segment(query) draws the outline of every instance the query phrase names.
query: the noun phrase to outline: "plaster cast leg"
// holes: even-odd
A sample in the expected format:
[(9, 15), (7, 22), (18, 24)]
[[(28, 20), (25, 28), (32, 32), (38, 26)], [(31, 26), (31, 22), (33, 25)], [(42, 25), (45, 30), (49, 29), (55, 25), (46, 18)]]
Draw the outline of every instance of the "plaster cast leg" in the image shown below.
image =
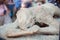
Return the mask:
[(37, 33), (37, 32), (39, 29), (40, 28), (36, 25), (34, 25), (34, 26), (30, 28), (25, 31), (21, 30), (20, 32), (9, 31), (9, 33), (7, 33), (7, 37), (17, 37), (25, 35), (30, 35), (36, 33)]

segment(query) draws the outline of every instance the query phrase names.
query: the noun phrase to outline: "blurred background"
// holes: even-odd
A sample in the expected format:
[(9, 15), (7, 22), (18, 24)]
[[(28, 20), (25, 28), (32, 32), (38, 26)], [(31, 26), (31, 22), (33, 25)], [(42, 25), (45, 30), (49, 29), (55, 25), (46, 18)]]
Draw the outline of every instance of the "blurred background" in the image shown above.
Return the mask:
[[(60, 0), (0, 0), (0, 25), (2, 25), (14, 22), (16, 18), (16, 14), (19, 9), (20, 11), (20, 8), (25, 8), (23, 7), (27, 8), (35, 6), (37, 6), (41, 5), (45, 3), (53, 3), (54, 5), (59, 7), (60, 9)], [(8, 21), (7, 22), (7, 20), (8, 20)]]

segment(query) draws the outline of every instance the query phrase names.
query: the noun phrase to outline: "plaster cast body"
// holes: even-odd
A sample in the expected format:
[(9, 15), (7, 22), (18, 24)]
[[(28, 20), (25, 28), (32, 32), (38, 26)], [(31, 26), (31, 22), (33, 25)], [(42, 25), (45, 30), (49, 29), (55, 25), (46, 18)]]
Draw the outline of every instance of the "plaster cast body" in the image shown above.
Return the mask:
[[(47, 33), (47, 34), (59, 34), (59, 22), (52, 17), (54, 13), (58, 10), (52, 9), (53, 8), (47, 7), (47, 8), (45, 6), (41, 5), (41, 6), (37, 6), (37, 7), (31, 7), (31, 8), (22, 8), (17, 12), (17, 18), (15, 22), (11, 24), (11, 26), (8, 27), (8, 26), (5, 28), (6, 29), (5, 35), (7, 33), (7, 35), (8, 37), (15, 37), (15, 36), (27, 35), (27, 34), (41, 33), (41, 34), (46, 34)], [(38, 25), (34, 25), (35, 24), (35, 22), (39, 22), (39, 23), (41, 22), (49, 25), (48, 27), (43, 27), (42, 29), (41, 27), (38, 26)], [(19, 30), (18, 32), (14, 32), (14, 30), (16, 30), (16, 27), (19, 26), (20, 29), (18, 29)], [(47, 10), (54, 10), (50, 12), (50, 11)], [(0, 31), (3, 27), (0, 28)], [(54, 4), (53, 7), (55, 7)], [(51, 6), (52, 4), (49, 5)], [(58, 14), (60, 14), (58, 13)], [(18, 23), (16, 24), (16, 23)], [(15, 25), (13, 26), (13, 25)], [(10, 28), (12, 28), (10, 29)], [(50, 9), (49, 8), (50, 8)], [(52, 13), (51, 13), (52, 12)], [(9, 24), (10, 25), (10, 24)], [(7, 28), (7, 29), (6, 28)], [(20, 31), (20, 32), (19, 31)], [(8, 32), (8, 33), (7, 33)]]

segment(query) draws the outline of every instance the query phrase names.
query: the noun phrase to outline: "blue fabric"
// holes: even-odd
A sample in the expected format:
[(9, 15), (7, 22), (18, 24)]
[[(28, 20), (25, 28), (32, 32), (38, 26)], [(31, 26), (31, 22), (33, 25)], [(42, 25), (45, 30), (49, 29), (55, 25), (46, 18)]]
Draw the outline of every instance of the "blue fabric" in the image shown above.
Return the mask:
[(15, 4), (16, 8), (22, 7), (21, 6), (21, 0), (13, 0), (13, 1)]
[(10, 17), (14, 16), (13, 15), (13, 9), (15, 5), (13, 4), (11, 5), (7, 5), (7, 6), (11, 12), (10, 13)]
[(14, 6), (14, 4), (10, 5), (8, 5), (6, 6), (10, 9), (8, 10), (13, 10)]
[(9, 17), (13, 17), (13, 11), (11, 11), (9, 15), (11, 16)]

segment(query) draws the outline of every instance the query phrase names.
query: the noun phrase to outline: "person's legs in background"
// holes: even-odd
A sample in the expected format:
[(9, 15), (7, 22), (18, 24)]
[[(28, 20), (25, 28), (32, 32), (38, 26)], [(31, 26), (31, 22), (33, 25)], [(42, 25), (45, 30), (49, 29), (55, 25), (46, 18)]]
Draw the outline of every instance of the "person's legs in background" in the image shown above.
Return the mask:
[(0, 26), (4, 24), (4, 16), (0, 16)]

